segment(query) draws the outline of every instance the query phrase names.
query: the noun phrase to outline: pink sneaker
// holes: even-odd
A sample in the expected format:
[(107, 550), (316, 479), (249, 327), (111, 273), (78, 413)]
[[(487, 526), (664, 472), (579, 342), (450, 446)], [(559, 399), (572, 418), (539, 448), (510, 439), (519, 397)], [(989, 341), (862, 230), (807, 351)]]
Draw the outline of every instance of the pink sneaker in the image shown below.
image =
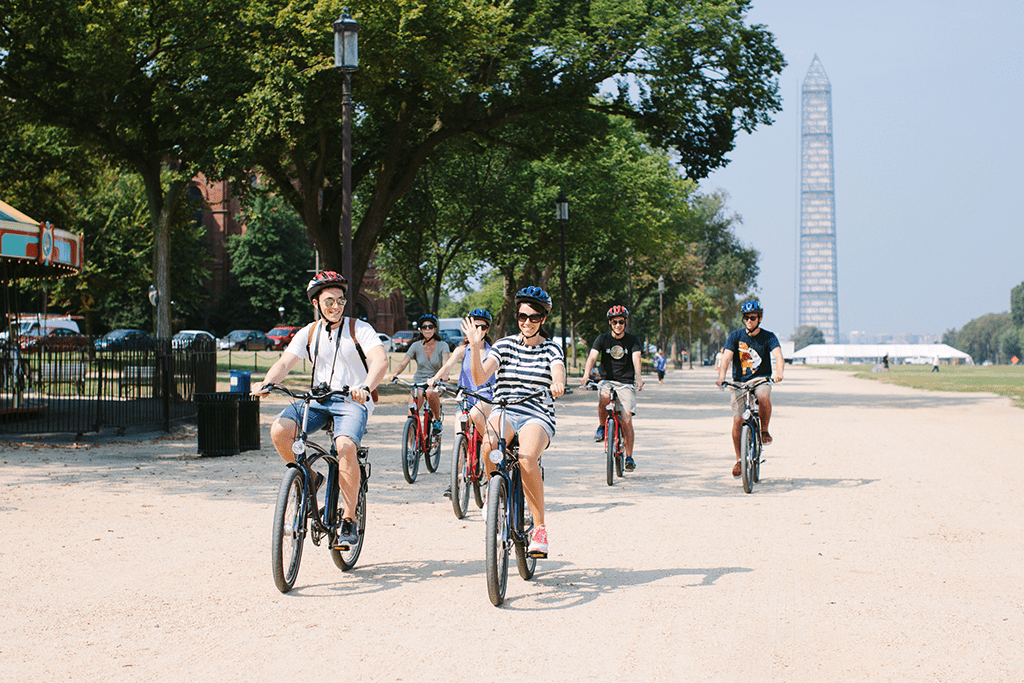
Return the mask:
[(548, 554), (548, 540), (545, 526), (541, 526), (534, 530), (532, 539), (528, 547), (528, 554), (533, 557), (546, 558)]

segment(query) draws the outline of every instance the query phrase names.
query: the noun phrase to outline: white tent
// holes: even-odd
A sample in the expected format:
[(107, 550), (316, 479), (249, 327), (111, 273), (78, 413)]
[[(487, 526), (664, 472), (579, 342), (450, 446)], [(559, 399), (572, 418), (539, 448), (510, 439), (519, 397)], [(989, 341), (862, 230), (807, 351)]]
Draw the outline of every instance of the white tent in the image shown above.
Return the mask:
[(946, 344), (813, 344), (793, 353), (793, 363), (818, 364), (871, 364), (880, 363), (883, 356), (888, 355), (890, 363), (895, 364), (909, 363), (930, 364), (936, 356), (942, 364), (964, 364), (973, 365), (973, 359), (969, 355)]

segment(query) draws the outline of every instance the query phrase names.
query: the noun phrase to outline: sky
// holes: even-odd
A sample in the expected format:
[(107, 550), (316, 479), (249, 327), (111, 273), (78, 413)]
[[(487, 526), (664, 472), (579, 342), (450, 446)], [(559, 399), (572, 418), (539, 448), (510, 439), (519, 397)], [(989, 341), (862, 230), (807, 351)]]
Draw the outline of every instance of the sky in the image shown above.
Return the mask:
[(772, 125), (738, 137), (729, 165), (699, 183), (702, 191), (723, 190), (729, 194), (728, 208), (743, 219), (735, 233), (744, 244), (760, 251), (759, 297), (766, 311), (764, 326), (786, 340), (796, 326), (800, 86), (816, 54), (832, 83), (840, 340), (855, 331), (873, 334), (940, 334), (985, 314), (1009, 311), (1010, 290), (1024, 280), (1024, 27), (1024, 1), (982, 0), (971, 3), (943, 0), (862, 0), (854, 3), (825, 0), (755, 0), (747, 22), (768, 27), (788, 62), (778, 81), (784, 106)]

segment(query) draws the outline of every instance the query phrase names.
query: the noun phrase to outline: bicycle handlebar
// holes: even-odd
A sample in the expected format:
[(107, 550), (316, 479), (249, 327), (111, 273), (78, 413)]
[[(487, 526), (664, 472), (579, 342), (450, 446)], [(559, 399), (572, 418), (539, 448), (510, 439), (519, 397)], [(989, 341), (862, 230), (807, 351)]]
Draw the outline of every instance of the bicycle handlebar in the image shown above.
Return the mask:
[(769, 384), (774, 382), (771, 378), (762, 377), (757, 379), (760, 380), (747, 384), (745, 384), (727, 380), (722, 380), (722, 388), (727, 386), (736, 389), (750, 391), (763, 384), (769, 383)]
[(261, 387), (269, 391), (276, 391), (290, 396), (298, 400), (307, 401), (322, 401), (337, 396), (345, 397), (350, 395), (350, 387), (346, 386), (339, 390), (332, 390), (324, 384), (319, 385), (306, 392), (296, 392), (282, 385), (270, 383), (272, 384), (266, 384)]
[(521, 404), (531, 400), (545, 396), (550, 396), (550, 391), (545, 389), (539, 390), (526, 396), (515, 399), (501, 399), (489, 398), (463, 388), (459, 388), (461, 392), (476, 399), (489, 404), (501, 407)]

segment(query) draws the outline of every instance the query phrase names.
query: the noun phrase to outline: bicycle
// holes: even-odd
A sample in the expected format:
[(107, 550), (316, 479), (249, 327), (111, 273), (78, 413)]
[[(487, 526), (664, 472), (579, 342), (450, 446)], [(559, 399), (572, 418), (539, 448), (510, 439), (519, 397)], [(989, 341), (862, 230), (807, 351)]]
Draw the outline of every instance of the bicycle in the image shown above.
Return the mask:
[(520, 576), (525, 580), (533, 578), (537, 559), (546, 557), (546, 553), (528, 553), (528, 547), (534, 526), (532, 514), (525, 502), (518, 456), (519, 443), (517, 434), (507, 445), (505, 439), (505, 414), (509, 406), (520, 404), (546, 395), (547, 391), (539, 391), (514, 400), (488, 398), (464, 389), (466, 395), (496, 406), (499, 410), (498, 446), (487, 458), (497, 468), (491, 474), (487, 489), (485, 524), (486, 552), (486, 574), (489, 598), (494, 606), (502, 605), (506, 591), (510, 550), (514, 547)]
[(472, 486), (475, 501), (479, 510), (484, 507), (482, 483), (484, 479), (483, 464), (480, 451), (482, 443), (482, 437), (470, 415), (469, 397), (462, 387), (454, 391), (445, 385), (439, 383), (438, 387), (453, 395), (458, 405), (459, 432), (456, 436), (452, 456), (451, 481), (451, 496), (454, 514), (460, 520), (468, 514), (469, 491)]
[[(407, 386), (414, 391), (409, 404), (409, 416), (403, 429), (402, 446), (402, 461), (403, 475), (408, 483), (414, 483), (418, 475), (421, 454), (428, 471), (432, 473), (436, 471), (440, 462), (441, 432), (433, 433), (434, 417), (425, 397), (420, 395), (429, 387), (426, 383), (411, 383), (396, 377), (392, 382)], [(440, 409), (436, 420), (443, 420), (443, 409)]]
[(762, 448), (759, 408), (755, 393), (757, 387), (771, 382), (771, 378), (760, 378), (756, 381), (746, 384), (729, 381), (723, 381), (722, 386), (728, 386), (745, 392), (745, 407), (742, 413), (743, 424), (741, 428), (740, 449), (741, 477), (744, 492), (748, 494), (752, 492), (754, 484), (759, 482), (759, 470)]
[[(307, 428), (310, 401), (325, 401), (335, 396), (348, 396), (349, 388), (330, 390), (325, 383), (306, 392), (298, 393), (280, 385), (266, 385), (269, 390), (285, 394), (303, 402), (300, 431), (292, 445), (296, 462), (289, 463), (279, 489), (274, 518), (272, 541), (272, 568), (276, 586), (284, 594), (294, 587), (300, 565), (304, 540), (308, 532), (315, 546), (327, 537), (333, 561), (343, 572), (352, 569), (358, 560), (365, 538), (366, 512), (366, 497), (371, 470), (366, 447), (357, 448), (357, 459), (360, 471), (360, 486), (353, 518), (358, 536), (356, 544), (336, 545), (335, 541), (345, 516), (340, 489), (338, 456), (333, 433), (333, 422), (329, 420), (325, 427), (331, 444), (329, 451), (308, 439)], [(323, 476), (326, 483), (324, 507), (319, 507), (313, 482)], [(326, 476), (317, 470), (326, 468)]]
[[(616, 409), (617, 393), (614, 386), (607, 386), (610, 394), (606, 408), (608, 413), (605, 428), (606, 472), (607, 485), (612, 486), (616, 476), (623, 477), (625, 458), (625, 440), (620, 416)], [(594, 382), (588, 382), (586, 387), (601, 390), (601, 386)]]

